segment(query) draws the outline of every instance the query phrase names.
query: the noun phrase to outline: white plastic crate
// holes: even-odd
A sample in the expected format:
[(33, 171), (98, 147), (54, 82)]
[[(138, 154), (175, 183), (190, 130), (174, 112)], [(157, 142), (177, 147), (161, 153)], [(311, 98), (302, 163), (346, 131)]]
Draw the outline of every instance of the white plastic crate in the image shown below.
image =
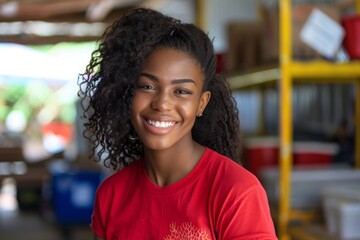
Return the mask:
[(351, 186), (346, 186), (342, 188), (328, 188), (323, 191), (323, 204), (324, 212), (326, 223), (327, 231), (332, 235), (336, 236), (341, 239), (360, 239), (360, 230), (359, 226), (360, 218), (360, 185), (353, 185)]
[(345, 240), (351, 240), (360, 239), (360, 230), (359, 226), (360, 220), (360, 203), (339, 203), (338, 208), (337, 207), (335, 216), (336, 216), (338, 221), (337, 225), (339, 230), (335, 233), (338, 238)]
[[(300, 168), (294, 168), (291, 173), (291, 198), (290, 203), (292, 208), (303, 209), (322, 209), (322, 193), (324, 189), (333, 188), (343, 188), (347, 186), (360, 186), (360, 171), (343, 167), (335, 168), (329, 168), (304, 167)], [(273, 168), (271, 169), (265, 169), (261, 175), (261, 181), (267, 193), (270, 204), (278, 205), (280, 193), (279, 168)]]

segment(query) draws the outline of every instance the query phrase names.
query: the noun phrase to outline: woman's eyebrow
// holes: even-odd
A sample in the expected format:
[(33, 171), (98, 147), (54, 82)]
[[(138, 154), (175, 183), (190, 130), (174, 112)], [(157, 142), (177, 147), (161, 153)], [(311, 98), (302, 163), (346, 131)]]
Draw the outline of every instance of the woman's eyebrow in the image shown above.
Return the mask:
[(139, 75), (144, 76), (150, 79), (151, 80), (159, 82), (159, 79), (155, 76), (151, 74), (145, 72), (141, 72), (141, 74)]
[(174, 84), (188, 83), (192, 83), (196, 85), (196, 82), (194, 80), (190, 79), (174, 79), (176, 80), (172, 80), (171, 83)]
[[(171, 80), (171, 84), (175, 84), (188, 83), (192, 83), (196, 85), (196, 82), (194, 80), (190, 79), (173, 79), (175, 80)], [(139, 75), (149, 78), (149, 79), (154, 81), (159, 82), (159, 78), (158, 78), (155, 76), (151, 74), (144, 72), (143, 72)]]

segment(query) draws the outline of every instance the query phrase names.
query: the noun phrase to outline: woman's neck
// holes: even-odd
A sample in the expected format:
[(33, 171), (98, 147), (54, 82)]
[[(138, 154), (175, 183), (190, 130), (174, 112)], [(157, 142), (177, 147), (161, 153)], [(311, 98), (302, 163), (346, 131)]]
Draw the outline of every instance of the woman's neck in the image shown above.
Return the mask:
[(146, 171), (148, 175), (153, 182), (159, 186), (166, 186), (175, 183), (185, 177), (196, 165), (200, 159), (205, 149), (206, 148), (195, 142), (193, 142), (192, 146), (184, 148), (173, 148), (165, 150), (161, 150), (157, 151), (149, 149), (145, 149), (144, 154)]

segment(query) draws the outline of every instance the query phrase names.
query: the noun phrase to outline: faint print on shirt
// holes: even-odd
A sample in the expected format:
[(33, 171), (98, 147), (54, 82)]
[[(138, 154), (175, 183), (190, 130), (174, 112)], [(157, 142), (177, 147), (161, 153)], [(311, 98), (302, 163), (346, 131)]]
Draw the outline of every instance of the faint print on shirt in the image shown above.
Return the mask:
[(171, 223), (169, 227), (170, 229), (170, 235), (165, 236), (163, 240), (209, 240), (211, 239), (208, 234), (205, 228), (199, 228), (194, 225), (190, 222), (189, 222), (179, 225), (179, 226), (175, 223)]

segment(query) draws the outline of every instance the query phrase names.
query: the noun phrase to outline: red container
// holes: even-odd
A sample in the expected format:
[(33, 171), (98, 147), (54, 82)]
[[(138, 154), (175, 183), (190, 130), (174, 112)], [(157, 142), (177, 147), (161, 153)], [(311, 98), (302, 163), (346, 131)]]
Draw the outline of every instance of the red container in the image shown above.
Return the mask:
[(293, 159), (294, 165), (300, 166), (309, 165), (331, 165), (334, 156), (338, 150), (338, 145), (333, 143), (311, 142), (295, 142), (293, 150)]
[(278, 164), (279, 154), (279, 142), (277, 138), (254, 138), (246, 140), (245, 155), (245, 165), (248, 170), (258, 177), (260, 177), (262, 170), (266, 168), (275, 166)]
[(351, 59), (360, 59), (360, 15), (354, 15), (352, 16), (348, 16), (343, 18), (342, 20), (342, 24), (345, 30), (344, 46), (348, 53)]
[(51, 134), (56, 135), (62, 137), (62, 139), (64, 142), (64, 144), (69, 144), (69, 143), (71, 140), (73, 132), (73, 126), (70, 124), (58, 122), (54, 122), (47, 124), (42, 127), (42, 132), (44, 135)]

